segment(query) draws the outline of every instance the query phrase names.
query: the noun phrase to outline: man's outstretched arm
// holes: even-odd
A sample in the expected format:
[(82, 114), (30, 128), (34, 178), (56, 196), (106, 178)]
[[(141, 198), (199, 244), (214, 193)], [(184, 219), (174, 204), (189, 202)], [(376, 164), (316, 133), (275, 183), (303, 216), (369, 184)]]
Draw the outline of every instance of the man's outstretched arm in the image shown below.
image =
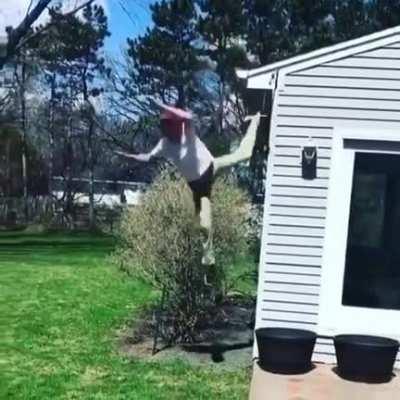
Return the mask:
[(164, 142), (162, 138), (153, 149), (151, 152), (147, 153), (134, 154), (122, 151), (115, 151), (115, 153), (119, 155), (124, 157), (133, 159), (137, 161), (144, 162), (148, 162), (154, 157), (159, 157), (163, 155), (164, 143)]
[(115, 151), (115, 153), (119, 155), (124, 157), (133, 159), (137, 161), (144, 162), (148, 162), (152, 158), (152, 154), (150, 153), (133, 154), (121, 151)]

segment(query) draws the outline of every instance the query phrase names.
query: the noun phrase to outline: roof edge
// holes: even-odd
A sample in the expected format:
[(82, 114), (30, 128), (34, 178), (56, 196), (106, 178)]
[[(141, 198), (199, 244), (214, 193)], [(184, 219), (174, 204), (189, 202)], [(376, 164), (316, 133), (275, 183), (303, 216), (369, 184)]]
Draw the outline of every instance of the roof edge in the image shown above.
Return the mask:
[(400, 25), (395, 27), (390, 28), (354, 39), (348, 40), (334, 45), (328, 46), (303, 54), (288, 58), (287, 59), (270, 64), (257, 68), (249, 70), (237, 69), (235, 70), (236, 74), (239, 79), (248, 79), (255, 76), (272, 71), (318, 58), (330, 53), (335, 53), (349, 49), (358, 46), (383, 39), (387, 37), (390, 37), (400, 33)]

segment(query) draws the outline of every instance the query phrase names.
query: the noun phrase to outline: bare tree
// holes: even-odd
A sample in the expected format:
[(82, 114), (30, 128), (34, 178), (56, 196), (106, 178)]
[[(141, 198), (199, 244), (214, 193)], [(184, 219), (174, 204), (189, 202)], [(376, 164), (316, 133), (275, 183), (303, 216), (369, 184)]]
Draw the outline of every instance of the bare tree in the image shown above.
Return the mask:
[(16, 74), (18, 83), (19, 91), (20, 115), (20, 122), (22, 134), (22, 150), (21, 154), (22, 158), (22, 167), (23, 189), (24, 209), (25, 217), (27, 220), (28, 212), (28, 190), (27, 167), (27, 148), (26, 144), (27, 140), (27, 124), (26, 101), (26, 96), (27, 70), (26, 56), (25, 52), (21, 53), (20, 71), (20, 75)]

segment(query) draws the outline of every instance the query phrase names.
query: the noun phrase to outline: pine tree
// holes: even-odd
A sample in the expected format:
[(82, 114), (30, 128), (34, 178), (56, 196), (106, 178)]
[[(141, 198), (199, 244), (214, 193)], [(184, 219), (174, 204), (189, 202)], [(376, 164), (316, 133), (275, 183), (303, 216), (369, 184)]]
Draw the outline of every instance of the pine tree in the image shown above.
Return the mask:
[(101, 94), (102, 89), (95, 80), (99, 78), (99, 73), (104, 72), (105, 68), (105, 60), (100, 54), (105, 39), (109, 34), (107, 24), (107, 18), (102, 7), (89, 5), (84, 9), (83, 16), (83, 23), (81, 26), (83, 33), (79, 38), (81, 39), (77, 46), (81, 48), (81, 56), (75, 63), (75, 69), (80, 80), (77, 86), (83, 98), (85, 108), (83, 116), (87, 121), (86, 139), (87, 145), (87, 163), (89, 175), (89, 220), (90, 226), (93, 230), (95, 226), (94, 195), (94, 170), (96, 163), (96, 154), (95, 147), (96, 145), (94, 111), (92, 107), (87, 107), (88, 102)]
[(63, 90), (63, 86), (62, 79), (66, 74), (68, 67), (65, 57), (65, 50), (68, 45), (68, 35), (64, 35), (69, 28), (71, 20), (77, 17), (72, 16), (69, 18), (61, 16), (61, 4), (50, 9), (49, 10), (50, 19), (45, 26), (41, 25), (38, 29), (38, 33), (28, 42), (34, 52), (36, 57), (40, 64), (44, 79), (44, 84), (48, 89), (49, 93), (45, 111), (45, 116), (47, 121), (46, 125), (48, 136), (48, 148), (46, 152), (47, 158), (49, 182), (48, 186), (50, 195), (53, 193), (53, 187), (52, 180), (54, 172), (56, 145), (56, 129), (57, 114), (61, 112), (62, 105), (66, 99), (66, 94)]
[(29, 181), (28, 160), (30, 156), (28, 147), (29, 137), (28, 133), (31, 120), (30, 105), (28, 101), (28, 93), (37, 75), (38, 71), (36, 61), (31, 48), (27, 45), (20, 47), (18, 52), (14, 57), (14, 78), (15, 84), (14, 93), (14, 97), (16, 108), (16, 118), (21, 134), (21, 154), (22, 176), (22, 180), (24, 207), (24, 215), (26, 220), (28, 219), (29, 185)]
[[(61, 13), (59, 8), (54, 8), (50, 11), (51, 17), (49, 28), (43, 30), (43, 34), (36, 37), (36, 53), (41, 60), (50, 93), (49, 98), (48, 128), (49, 132), (50, 152), (54, 151), (56, 113), (59, 109), (58, 119), (65, 119), (62, 112), (67, 113), (70, 117), (62, 124), (65, 128), (63, 158), (67, 177), (66, 184), (70, 190), (71, 185), (74, 160), (74, 151), (73, 136), (79, 136), (82, 168), (89, 172), (89, 217), (90, 225), (93, 229), (95, 225), (94, 200), (94, 171), (97, 160), (96, 148), (98, 144), (96, 133), (94, 110), (91, 101), (102, 93), (101, 74), (106, 71), (105, 60), (101, 53), (105, 38), (109, 33), (107, 29), (107, 18), (102, 7), (88, 5), (83, 10), (82, 16), (71, 14), (66, 16)], [(77, 108), (81, 111), (79, 121), (74, 122)], [(51, 153), (50, 158), (50, 172), (54, 171), (53, 158)]]
[(259, 64), (265, 64), (333, 44), (358, 37), (400, 24), (400, 2), (387, 0), (283, 0), (272, 1), (266, 0), (246, 0), (246, 14), (248, 18), (248, 47), (251, 52), (259, 57)]
[(334, 39), (332, 29), (332, 14), (334, 10), (334, 0), (281, 0), (277, 1), (261, 0), (246, 0), (246, 14), (248, 18), (248, 48), (254, 55), (258, 56), (260, 64), (265, 64), (282, 59), (332, 43)]
[(128, 39), (128, 55), (131, 62), (130, 76), (138, 83), (141, 95), (157, 96), (167, 103), (174, 102), (183, 106), (196, 97), (195, 74), (199, 67), (198, 53), (195, 47), (195, 43), (199, 38), (196, 23), (196, 12), (193, 0), (163, 0), (151, 5), (152, 17), (155, 26), (136, 39)]
[(373, 29), (376, 31), (395, 26), (400, 24), (400, 0), (371, 0), (369, 3), (369, 17), (373, 22)]
[[(224, 120), (227, 113), (227, 103), (234, 93), (236, 99), (239, 95), (237, 81), (235, 74), (235, 68), (248, 66), (248, 63), (244, 38), (246, 23), (245, 15), (243, 14), (244, 6), (244, 0), (198, 0), (202, 15), (199, 20), (199, 30), (202, 36), (204, 44), (203, 54), (209, 57), (216, 65), (215, 72), (218, 77), (218, 127), (220, 137), (224, 129)], [(235, 105), (240, 105), (240, 102), (235, 102)]]

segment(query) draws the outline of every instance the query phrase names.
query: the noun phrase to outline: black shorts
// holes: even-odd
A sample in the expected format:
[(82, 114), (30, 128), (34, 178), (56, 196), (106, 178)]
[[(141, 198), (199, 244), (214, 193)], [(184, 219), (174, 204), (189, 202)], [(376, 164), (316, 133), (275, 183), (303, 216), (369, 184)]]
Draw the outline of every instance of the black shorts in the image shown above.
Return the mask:
[(196, 209), (200, 209), (200, 200), (202, 197), (206, 197), (210, 198), (211, 194), (212, 187), (214, 175), (214, 167), (212, 162), (204, 173), (203, 173), (199, 179), (187, 183), (192, 191)]

